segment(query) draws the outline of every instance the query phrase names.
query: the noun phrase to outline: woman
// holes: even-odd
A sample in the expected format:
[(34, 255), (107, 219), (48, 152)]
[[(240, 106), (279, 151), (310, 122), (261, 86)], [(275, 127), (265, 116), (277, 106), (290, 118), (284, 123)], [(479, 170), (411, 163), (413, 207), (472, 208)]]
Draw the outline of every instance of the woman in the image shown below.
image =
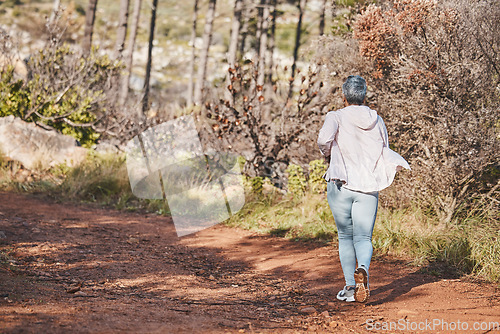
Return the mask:
[(346, 285), (337, 295), (337, 299), (349, 302), (366, 302), (369, 297), (368, 271), (373, 251), (372, 236), (377, 210), (379, 191), (389, 186), (392, 182), (397, 171), (403, 168), (410, 169), (408, 163), (399, 155), (389, 148), (387, 130), (381, 117), (375, 111), (364, 105), (367, 87), (364, 79), (359, 76), (349, 76), (343, 85), (342, 90), (345, 108), (327, 113), (324, 124), (319, 133), (318, 145), (323, 155), (329, 157), (330, 165), (324, 177), (327, 182), (327, 198), (338, 230), (339, 246), (339, 255)]

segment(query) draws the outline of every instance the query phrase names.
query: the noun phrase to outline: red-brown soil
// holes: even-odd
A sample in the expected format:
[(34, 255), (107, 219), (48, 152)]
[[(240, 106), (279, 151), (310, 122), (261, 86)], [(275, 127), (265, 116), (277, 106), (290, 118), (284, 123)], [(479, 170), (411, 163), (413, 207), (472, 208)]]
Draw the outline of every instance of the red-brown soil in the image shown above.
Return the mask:
[(466, 333), (500, 332), (500, 328), (491, 330), (494, 322), (500, 322), (500, 290), (494, 286), (458, 278), (441, 278), (430, 274), (433, 270), (411, 266), (403, 261), (380, 257), (373, 260), (370, 270), (371, 297), (367, 304), (339, 302), (335, 297), (343, 282), (336, 246), (309, 242), (294, 242), (219, 225), (190, 236), (177, 238), (171, 219), (151, 214), (121, 212), (89, 205), (62, 203), (38, 196), (9, 193), (0, 193), (0, 247), (3, 254), (0, 269), (0, 333), (160, 333), (289, 333), (314, 332), (349, 333), (386, 332), (451, 333), (468, 326)]

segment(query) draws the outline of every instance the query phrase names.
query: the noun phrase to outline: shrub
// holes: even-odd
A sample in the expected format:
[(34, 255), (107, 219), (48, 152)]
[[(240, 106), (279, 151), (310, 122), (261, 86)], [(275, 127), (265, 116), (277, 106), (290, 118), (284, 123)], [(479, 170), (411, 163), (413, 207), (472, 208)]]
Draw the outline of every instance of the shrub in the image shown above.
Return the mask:
[(9, 36), (1, 34), (0, 49), (2, 53), (3, 68), (0, 79), (0, 117), (13, 115), (27, 121), (54, 128), (64, 134), (71, 135), (83, 145), (89, 147), (104, 135), (119, 135), (123, 124), (130, 121), (115, 107), (115, 94), (117, 87), (114, 83), (121, 69), (121, 65), (113, 62), (106, 56), (98, 55), (97, 50), (93, 50), (89, 55), (85, 55), (66, 44), (61, 43), (60, 35), (55, 31), (50, 37), (45, 47), (32, 55), (27, 64), (28, 76), (20, 79), (15, 76), (14, 64), (9, 64), (9, 60), (15, 60), (14, 51), (10, 49), (14, 43)]
[(308, 184), (309, 188), (313, 193), (317, 193), (321, 194), (326, 192), (326, 183), (323, 177), (328, 167), (323, 160), (314, 160), (309, 163), (309, 167)]
[[(500, 100), (497, 87), (500, 83), (500, 59), (495, 53), (500, 47), (500, 38), (497, 32), (500, 27), (500, 8), (490, 0), (466, 1), (459, 0), (440, 2), (425, 0), (396, 0), (388, 2), (386, 6), (369, 5), (357, 18), (354, 29), (354, 36), (359, 41), (361, 55), (372, 62), (368, 80), (377, 94), (372, 101), (386, 122), (393, 147), (407, 159), (412, 167), (413, 173), (404, 173), (400, 176), (401, 184), (412, 184), (410, 193), (407, 186), (395, 193), (394, 202), (417, 200), (437, 213), (442, 220), (450, 222), (460, 207), (470, 205), (471, 199), (483, 196), (498, 183), (498, 177), (492, 180), (490, 171), (499, 169), (497, 153), (500, 149), (498, 119), (500, 115)], [(498, 196), (498, 191), (491, 195)]]
[(263, 178), (258, 176), (250, 179), (251, 180), (251, 184), (252, 192), (257, 195), (259, 196), (262, 195), (263, 189)]
[(286, 171), (288, 174), (288, 191), (293, 194), (294, 197), (300, 197), (304, 195), (306, 188), (306, 179), (304, 173), (303, 168), (297, 165), (291, 164), (287, 167)]

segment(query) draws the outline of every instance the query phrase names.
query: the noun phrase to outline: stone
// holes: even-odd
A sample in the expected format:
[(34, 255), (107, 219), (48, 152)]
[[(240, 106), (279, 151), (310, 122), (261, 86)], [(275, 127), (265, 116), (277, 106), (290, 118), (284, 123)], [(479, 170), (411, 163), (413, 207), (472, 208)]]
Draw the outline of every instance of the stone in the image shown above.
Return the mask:
[(19, 161), (26, 169), (44, 169), (64, 163), (71, 167), (76, 166), (85, 160), (87, 153), (87, 149), (78, 146), (77, 142), (74, 138), (59, 133), (55, 131), (49, 131), (41, 128), (32, 123), (25, 122), (11, 115), (0, 118), (0, 152), (9, 159)]
[(317, 310), (313, 307), (305, 307), (301, 309), (300, 310), (301, 313), (310, 314), (317, 312)]

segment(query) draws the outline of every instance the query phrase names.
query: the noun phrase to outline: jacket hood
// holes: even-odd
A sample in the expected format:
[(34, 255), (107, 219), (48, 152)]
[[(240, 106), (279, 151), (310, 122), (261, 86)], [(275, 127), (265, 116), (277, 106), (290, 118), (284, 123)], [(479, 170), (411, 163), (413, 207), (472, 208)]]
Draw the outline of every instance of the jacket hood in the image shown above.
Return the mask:
[(352, 105), (342, 109), (342, 116), (352, 124), (355, 126), (364, 130), (368, 130), (374, 127), (378, 120), (378, 115), (376, 111), (369, 108), (370, 107), (364, 106)]

